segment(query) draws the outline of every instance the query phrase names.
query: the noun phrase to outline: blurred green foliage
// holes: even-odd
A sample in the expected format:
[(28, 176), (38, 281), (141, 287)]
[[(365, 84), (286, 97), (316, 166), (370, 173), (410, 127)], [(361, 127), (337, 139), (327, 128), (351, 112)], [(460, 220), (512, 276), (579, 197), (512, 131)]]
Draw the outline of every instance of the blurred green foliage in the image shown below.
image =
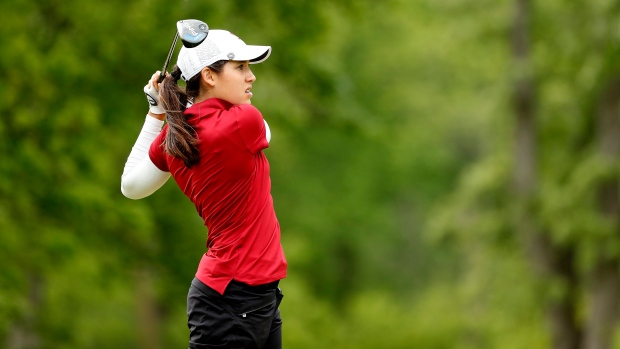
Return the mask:
[[(394, 0), (379, 1), (273, 0), (254, 2), (231, 0), (218, 2), (154, 0), (87, 2), (72, 0), (15, 0), (0, 2), (2, 51), (0, 61), (0, 210), (0, 348), (169, 348), (186, 346), (185, 298), (208, 234), (192, 206), (172, 181), (151, 197), (136, 202), (120, 194), (121, 171), (148, 108), (141, 89), (155, 70), (161, 69), (178, 19), (197, 17), (213, 28), (229, 29), (249, 43), (273, 45), (273, 54), (266, 63), (252, 67), (257, 78), (253, 101), (270, 124), (273, 136), (269, 150), (274, 198), (290, 269), (283, 283), (284, 346), (288, 348), (541, 348), (551, 346), (542, 308), (551, 287), (534, 276), (518, 241), (512, 192), (514, 116), (509, 102), (513, 76), (524, 73), (513, 65), (509, 44), (514, 1)], [(575, 247), (578, 266), (584, 274), (600, 255), (620, 256), (619, 222), (601, 216), (595, 192), (603, 181), (618, 180), (618, 160), (599, 158), (596, 117), (601, 96), (620, 71), (619, 5), (612, 1), (537, 1), (532, 8), (532, 72), (537, 82), (540, 183), (536, 198), (536, 219), (557, 244)]]

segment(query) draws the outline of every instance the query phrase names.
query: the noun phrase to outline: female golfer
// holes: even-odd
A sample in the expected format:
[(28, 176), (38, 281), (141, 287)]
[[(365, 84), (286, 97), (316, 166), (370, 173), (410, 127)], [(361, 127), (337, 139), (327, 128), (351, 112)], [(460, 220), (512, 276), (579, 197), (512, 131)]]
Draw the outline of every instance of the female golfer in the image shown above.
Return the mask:
[[(171, 175), (182, 191), (193, 203), (208, 229), (207, 251), (202, 257), (188, 293), (187, 306), (190, 348), (281, 348), (281, 320), (278, 307), (282, 296), (277, 284), (286, 274), (287, 265), (280, 241), (280, 229), (274, 210), (270, 189), (269, 164), (262, 150), (269, 146), (270, 131), (260, 112), (251, 105), (252, 85), (256, 79), (248, 65), (263, 62), (271, 54), (271, 47), (248, 45), (226, 30), (211, 30), (204, 42), (193, 48), (182, 47), (173, 71), (158, 85), (159, 72), (155, 73), (144, 89), (151, 106), (144, 125), (125, 165), (121, 186), (122, 194), (134, 200), (153, 194)], [(185, 89), (177, 85), (178, 79), (185, 80)]]

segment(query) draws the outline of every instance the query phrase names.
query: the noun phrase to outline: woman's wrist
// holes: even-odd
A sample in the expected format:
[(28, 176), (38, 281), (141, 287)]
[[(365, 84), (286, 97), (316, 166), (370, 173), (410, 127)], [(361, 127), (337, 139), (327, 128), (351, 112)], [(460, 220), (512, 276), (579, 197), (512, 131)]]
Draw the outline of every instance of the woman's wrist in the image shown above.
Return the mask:
[(149, 109), (148, 115), (153, 117), (161, 121), (164, 121), (166, 114), (156, 114), (152, 112)]

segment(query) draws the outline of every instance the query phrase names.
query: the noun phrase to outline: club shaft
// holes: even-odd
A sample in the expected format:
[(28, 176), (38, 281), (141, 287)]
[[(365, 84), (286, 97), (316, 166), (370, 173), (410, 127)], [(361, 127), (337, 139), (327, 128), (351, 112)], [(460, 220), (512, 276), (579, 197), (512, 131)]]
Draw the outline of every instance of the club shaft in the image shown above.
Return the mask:
[(175, 32), (175, 35), (173, 40), (166, 60), (161, 72), (160, 76), (158, 80), (158, 83), (160, 83), (164, 80), (168, 66), (174, 51), (178, 37), (178, 32)]

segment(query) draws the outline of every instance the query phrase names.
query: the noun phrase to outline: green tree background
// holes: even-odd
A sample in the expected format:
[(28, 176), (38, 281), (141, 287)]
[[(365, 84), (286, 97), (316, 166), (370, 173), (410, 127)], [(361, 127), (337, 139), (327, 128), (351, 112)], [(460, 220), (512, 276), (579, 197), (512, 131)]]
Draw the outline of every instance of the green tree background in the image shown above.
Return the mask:
[(619, 304), (620, 294), (620, 2), (609, 0), (472, 0), (368, 1), (286, 0), (205, 2), (152, 0), (89, 2), (70, 0), (17, 0), (0, 2), (0, 113), (0, 257), (0, 348), (174, 348), (186, 346), (185, 298), (208, 233), (191, 205), (172, 181), (146, 200), (131, 201), (119, 193), (122, 167), (148, 110), (141, 88), (164, 61), (178, 19), (203, 19), (212, 28), (229, 29), (249, 43), (273, 45), (273, 54), (266, 63), (252, 67), (257, 77), (253, 100), (270, 124), (274, 136), (266, 153), (271, 165), (274, 198), (290, 269), (282, 287), (285, 348), (513, 348), (596, 349), (620, 348)]

